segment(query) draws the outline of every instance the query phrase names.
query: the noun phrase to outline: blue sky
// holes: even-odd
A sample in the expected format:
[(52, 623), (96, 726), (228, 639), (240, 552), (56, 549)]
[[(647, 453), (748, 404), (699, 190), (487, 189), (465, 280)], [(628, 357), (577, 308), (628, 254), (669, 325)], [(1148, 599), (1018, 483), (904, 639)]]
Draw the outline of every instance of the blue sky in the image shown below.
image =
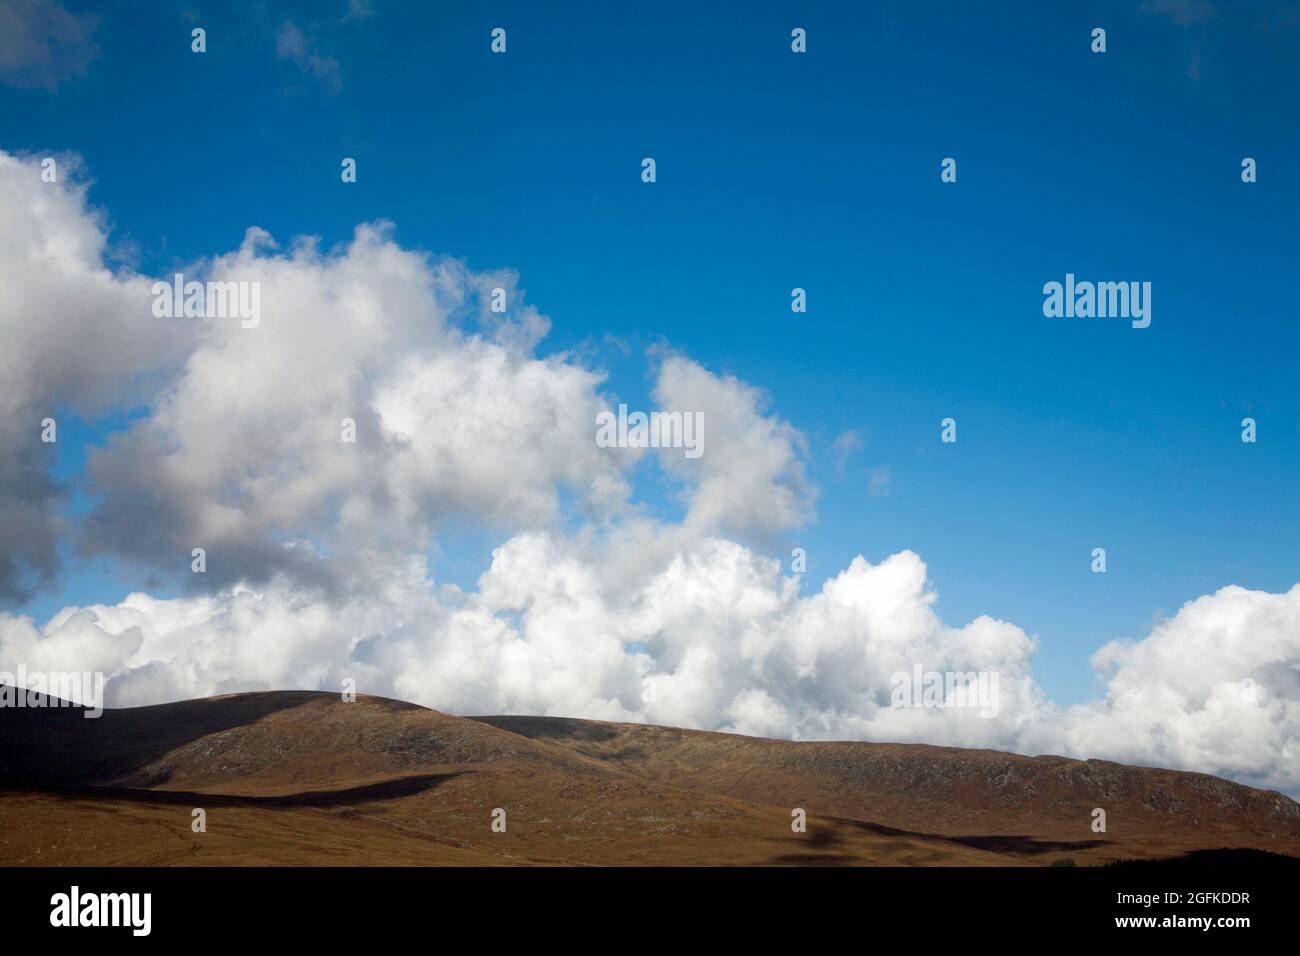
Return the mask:
[[(808, 436), (810, 474), (820, 488), (815, 522), (764, 544), (774, 556), (806, 548), (810, 591), (860, 553), (874, 562), (907, 547), (924, 556), (945, 620), (961, 623), (983, 612), (1014, 622), (1041, 640), (1035, 675), (1053, 698), (1067, 704), (1095, 693), (1086, 658), (1109, 638), (1145, 636), (1154, 621), (1227, 584), (1280, 592), (1300, 581), (1300, 417), (1294, 284), (1300, 199), (1300, 33), (1295, 8), (1160, 5), (936, 4), (890, 12), (849, 5), (571, 5), (562, 16), (535, 4), (397, 4), (374, 0), (372, 16), (345, 18), (346, 4), (123, 4), (100, 10), (96, 59), (56, 91), (0, 85), (0, 147), (14, 153), (78, 152), (94, 182), (89, 197), (109, 215), (117, 255), (149, 275), (238, 245), (247, 226), (342, 243), (358, 222), (391, 218), (401, 245), (462, 258), (472, 269), (516, 268), (530, 300), (554, 322), (543, 352), (577, 351), (609, 373), (609, 391), (644, 408), (652, 381), (646, 350), (665, 345), (765, 389), (774, 412)], [(1065, 276), (1153, 283), (1152, 327), (1138, 331), (1122, 320), (1044, 319), (1041, 286)], [(70, 553), (60, 582), (18, 610), (42, 619), (65, 604), (115, 601), (148, 583), (107, 561), (85, 562)], [(450, 527), (437, 554), (436, 576), (470, 586), (488, 564), (493, 529)], [(70, 424), (60, 436), (60, 476), (74, 482), (89, 444), (100, 444), (134, 414), (127, 408), (101, 422)], [(292, 19), (323, 68), (276, 57), (276, 31)], [(671, 490), (646, 474), (642, 492), (666, 514), (678, 507)], [(848, 429), (861, 434), (862, 447), (837, 470), (832, 443)], [(889, 468), (888, 495), (868, 495), (871, 469)], [(508, 54), (488, 53), (492, 27), (508, 29)], [(358, 159), (356, 186), (339, 183), (341, 157)], [(790, 53), (791, 27), (807, 28), (809, 53)], [(939, 421), (957, 419), (958, 444), (939, 444)], [(208, 53), (189, 52), (191, 26), (207, 29)], [(958, 183), (939, 183), (939, 161), (957, 158)], [(792, 287), (808, 289), (808, 313), (790, 313)], [(1108, 574), (1090, 573), (1092, 548), (1107, 548)], [(1258, 443), (1240, 442), (1242, 417), (1258, 419)], [(1108, 29), (1106, 54), (1089, 52), (1092, 27)], [(1258, 160), (1259, 182), (1241, 183), (1240, 160)], [(656, 158), (658, 182), (639, 181), (643, 156)]]

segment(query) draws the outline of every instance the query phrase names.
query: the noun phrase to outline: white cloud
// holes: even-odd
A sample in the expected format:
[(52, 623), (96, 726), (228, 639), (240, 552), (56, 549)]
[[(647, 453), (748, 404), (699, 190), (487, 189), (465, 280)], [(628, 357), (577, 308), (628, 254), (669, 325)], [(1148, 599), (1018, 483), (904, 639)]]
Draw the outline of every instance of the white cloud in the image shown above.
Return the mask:
[[(286, 565), (339, 586), (366, 555), (421, 552), (441, 520), (456, 513), (513, 526), (543, 525), (556, 518), (565, 488), (597, 515), (619, 507), (627, 496), (622, 460), (594, 446), (593, 433), (601, 376), (559, 357), (535, 358), (526, 344), (546, 321), (521, 305), (519, 322), (499, 321), (491, 329), (503, 342), (460, 330), (454, 320), (474, 311), (482, 282), (457, 262), (435, 262), (397, 247), (382, 227), (362, 226), (348, 246), (327, 255), (311, 241), (299, 241), (286, 254), (274, 251), (266, 234), (254, 229), (240, 249), (203, 266), (213, 280), (260, 283), (262, 320), (254, 329), (233, 320), (178, 320), (198, 324), (199, 339), (179, 377), (158, 397), (150, 413), (90, 458), (91, 487), (105, 497), (86, 522), (92, 550), (121, 554), (165, 570), (194, 547), (207, 548), (210, 583), (261, 582)], [(343, 442), (342, 421), (356, 422), (356, 443)], [(312, 547), (284, 548), (285, 540), (312, 542)], [(319, 562), (317, 550), (337, 560)]]
[(661, 461), (666, 471), (693, 486), (686, 525), (697, 532), (777, 531), (802, 524), (811, 518), (815, 491), (806, 479), (801, 456), (806, 452), (803, 436), (787, 422), (763, 414), (766, 399), (761, 391), (731, 376), (718, 377), (686, 358), (672, 355), (662, 362), (653, 397), (663, 410), (703, 413), (703, 455), (692, 460), (676, 449), (661, 451)]
[(1231, 586), (1189, 602), (1172, 619), (1157, 626), (1145, 640), (1108, 643), (1093, 656), (1093, 663), (1106, 682), (1105, 698), (1066, 710), (1059, 723), (1059, 738), (1069, 752), (1103, 755), (1122, 761), (1201, 770), (1292, 792), (1300, 791), (1300, 588), (1299, 584), (1286, 593), (1274, 594)]
[[(1280, 595), (1229, 588), (1194, 601), (1140, 642), (1106, 645), (1094, 663), (1109, 678), (1105, 698), (1060, 710), (1045, 699), (1030, 670), (1036, 642), (1017, 626), (984, 616), (956, 628), (937, 618), (923, 561), (906, 551), (873, 565), (859, 558), (816, 593), (801, 597), (795, 580), (780, 576), (778, 563), (722, 539), (702, 539), (668, 557), (643, 578), (624, 578), (605, 569), (623, 565), (630, 541), (583, 542), (529, 531), (499, 547), (474, 592), (433, 585), (420, 559), (369, 568), (355, 594), (336, 596), (302, 591), (282, 575), (258, 590), (237, 586), (216, 594), (165, 600), (135, 593), (118, 605), (66, 609), (38, 630), (29, 619), (0, 614), (0, 669), (101, 669), (109, 673), (108, 703), (120, 706), (253, 689), (299, 687), (337, 691), (350, 676), (363, 692), (388, 694), (456, 713), (528, 713), (639, 721), (801, 739), (867, 739), (1058, 753), (1217, 773), (1260, 786), (1300, 793), (1300, 685), (1300, 586)], [(936, 672), (997, 672), (999, 680), (998, 714), (986, 719), (974, 709), (896, 709), (890, 706), (891, 677), (919, 665)]]
[[(1007, 741), (1025, 710), (1039, 706), (1027, 670), (1034, 643), (1016, 627), (982, 617), (961, 630), (948, 628), (933, 614), (922, 561), (907, 551), (873, 567), (860, 558), (818, 594), (800, 599), (794, 579), (781, 577), (778, 563), (727, 540), (704, 539), (663, 559), (653, 573), (635, 579), (601, 573), (603, 564), (622, 565), (624, 541), (603, 541), (595, 548), (551, 534), (530, 532), (513, 537), (498, 549), (476, 592), (434, 588), (419, 559), (364, 571), (365, 587), (343, 597), (301, 591), (283, 576), (256, 590), (238, 586), (216, 594), (163, 601), (138, 593), (118, 605), (64, 609), (39, 634), (27, 619), (0, 617), (0, 663), (54, 669), (75, 660), (111, 673), (110, 703), (142, 703), (173, 695), (200, 696), (244, 688), (302, 686), (335, 690), (344, 676), (356, 677), (363, 691), (392, 694), (456, 712), (522, 712), (623, 719), (804, 737), (922, 739), (935, 733), (980, 746)], [(938, 670), (1001, 670), (1005, 692), (1026, 698), (1007, 724), (890, 708), (890, 676), (917, 661)]]

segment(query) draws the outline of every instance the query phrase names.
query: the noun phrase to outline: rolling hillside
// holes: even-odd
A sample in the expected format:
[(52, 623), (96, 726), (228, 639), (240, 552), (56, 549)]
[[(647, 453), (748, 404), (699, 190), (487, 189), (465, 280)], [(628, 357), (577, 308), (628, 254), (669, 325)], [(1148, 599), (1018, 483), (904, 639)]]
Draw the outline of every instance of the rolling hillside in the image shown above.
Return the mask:
[[(1051, 757), (1030, 758), (987, 751), (868, 743), (798, 743), (635, 725), (529, 717), (459, 718), (403, 702), (367, 696), (346, 704), (336, 694), (270, 691), (114, 711), (89, 721), (76, 709), (0, 710), (0, 865), (846, 865), (1040, 865), (1175, 856), (1206, 849), (1248, 847), (1300, 856), (1300, 806), (1286, 797), (1202, 775)], [(1107, 809), (1108, 833), (1091, 833), (1091, 809)], [(791, 832), (792, 809), (807, 810), (807, 831)], [(206, 833), (190, 829), (195, 807), (206, 811)], [(505, 810), (505, 833), (491, 829), (496, 809)]]

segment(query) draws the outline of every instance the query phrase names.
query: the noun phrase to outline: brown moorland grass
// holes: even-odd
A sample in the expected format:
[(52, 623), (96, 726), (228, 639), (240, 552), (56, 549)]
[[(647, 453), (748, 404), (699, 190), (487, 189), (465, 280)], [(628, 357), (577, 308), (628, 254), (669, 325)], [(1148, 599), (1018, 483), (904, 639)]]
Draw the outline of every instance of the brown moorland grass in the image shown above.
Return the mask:
[[(531, 717), (459, 718), (400, 701), (365, 696), (346, 704), (337, 694), (269, 691), (111, 711), (89, 721), (77, 709), (6, 709), (0, 712), (0, 865), (758, 865), (1015, 866), (1175, 857), (1201, 850), (1246, 846), (1300, 857), (1300, 806), (1286, 797), (1207, 776), (1108, 763), (912, 745), (781, 741), (649, 726)], [(1107, 833), (1090, 832), (1091, 809), (1107, 809)], [(807, 811), (807, 832), (791, 831), (792, 809)], [(206, 833), (190, 829), (195, 807), (206, 811)], [(490, 828), (496, 808), (506, 810), (506, 833)]]

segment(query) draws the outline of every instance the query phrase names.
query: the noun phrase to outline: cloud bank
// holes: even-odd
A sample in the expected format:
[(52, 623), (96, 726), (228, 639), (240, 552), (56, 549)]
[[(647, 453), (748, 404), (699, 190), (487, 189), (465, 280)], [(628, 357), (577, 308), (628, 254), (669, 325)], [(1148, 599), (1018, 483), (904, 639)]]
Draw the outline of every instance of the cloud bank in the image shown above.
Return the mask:
[[(601, 373), (571, 356), (538, 351), (550, 322), (527, 303), (512, 272), (475, 273), (460, 263), (400, 248), (385, 224), (364, 225), (338, 250), (300, 239), (283, 248), (254, 228), (237, 249), (193, 266), (201, 278), (261, 283), (262, 323), (250, 330), (235, 320), (154, 319), (147, 277), (105, 267), (106, 230), (76, 183), (42, 184), (36, 160), (0, 155), (0, 216), (19, 225), (0, 239), (0, 330), (9, 346), (1, 355), (0, 597), (13, 601), (56, 577), (60, 540), (166, 583), (174, 598), (135, 592), (117, 604), (65, 608), (44, 624), (0, 610), (0, 670), (104, 670), (110, 706), (132, 705), (253, 689), (299, 687), (337, 691), (348, 677), (361, 689), (463, 714), (512, 712), (640, 721), (785, 737), (893, 740), (1094, 756), (1223, 774), (1253, 784), (1300, 792), (1300, 585), (1281, 595), (1229, 587), (1191, 602), (1141, 641), (1105, 645), (1093, 658), (1105, 695), (1064, 709), (1047, 699), (1031, 673), (1036, 640), (1012, 623), (982, 616), (957, 627), (940, 619), (923, 559), (907, 550), (873, 564), (860, 557), (816, 590), (761, 552), (761, 542), (812, 519), (817, 494), (806, 476), (807, 445), (796, 427), (770, 413), (762, 391), (677, 354), (659, 357), (651, 396), (660, 409), (704, 412), (706, 454), (692, 461), (680, 451), (597, 447), (595, 414), (616, 404)], [(90, 453), (77, 485), (95, 504), (72, 521), (37, 423), (64, 412), (90, 417), (137, 406), (145, 408)], [(959, 708), (900, 709), (891, 706), (891, 676), (921, 664), (928, 670), (998, 674), (997, 716)], [(500, 543), (472, 591), (432, 580), (428, 553), (449, 521), (488, 528)], [(650, 518), (632, 489), (643, 470), (654, 469), (681, 497), (680, 521)], [(207, 573), (189, 571), (194, 547), (206, 549)], [(490, 311), (494, 288), (506, 290), (507, 312)], [(342, 440), (344, 420), (355, 422), (355, 443)]]

